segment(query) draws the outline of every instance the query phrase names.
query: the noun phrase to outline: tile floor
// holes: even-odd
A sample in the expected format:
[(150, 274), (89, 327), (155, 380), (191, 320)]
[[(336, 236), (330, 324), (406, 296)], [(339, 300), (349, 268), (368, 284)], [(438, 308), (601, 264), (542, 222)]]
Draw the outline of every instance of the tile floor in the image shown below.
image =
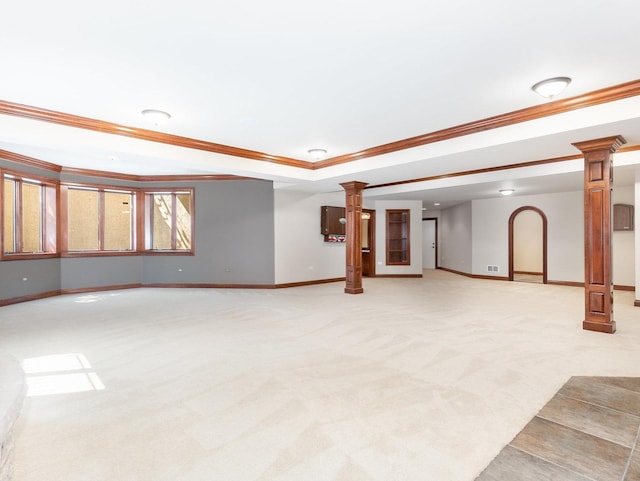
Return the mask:
[(476, 481), (496, 481), (500, 480), (521, 481), (537, 480), (588, 481), (640, 481), (640, 456), (638, 436), (640, 425), (640, 378), (610, 377), (572, 377), (478, 477)]

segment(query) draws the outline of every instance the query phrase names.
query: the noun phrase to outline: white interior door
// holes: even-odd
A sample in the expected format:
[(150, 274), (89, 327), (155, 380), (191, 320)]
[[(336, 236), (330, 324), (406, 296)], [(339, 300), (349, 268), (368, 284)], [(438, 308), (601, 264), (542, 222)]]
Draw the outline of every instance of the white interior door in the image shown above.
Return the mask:
[(423, 237), (423, 269), (436, 269), (436, 229), (435, 227), (436, 221), (432, 219), (432, 220), (422, 220)]

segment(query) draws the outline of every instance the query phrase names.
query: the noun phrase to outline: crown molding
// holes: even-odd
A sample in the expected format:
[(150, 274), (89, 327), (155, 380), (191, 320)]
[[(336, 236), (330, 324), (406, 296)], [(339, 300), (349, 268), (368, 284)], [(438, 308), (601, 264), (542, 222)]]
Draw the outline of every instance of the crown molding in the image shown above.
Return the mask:
[(170, 181), (174, 182), (181, 181), (220, 181), (259, 180), (263, 180), (263, 179), (225, 174), (195, 174), (191, 175), (158, 175), (140, 176), (140, 180), (146, 182), (159, 182)]
[(16, 162), (21, 164), (39, 168), (56, 172), (60, 172), (63, 168), (59, 165), (47, 162), (41, 160), (16, 153), (1, 149), (0, 150), (0, 159)]
[[(168, 182), (191, 181), (226, 181), (249, 180), (263, 180), (256, 178), (222, 174), (162, 175), (140, 175), (126, 174), (78, 168), (63, 167), (19, 154), (0, 149), (0, 158), (31, 166), (43, 168), (64, 174), (88, 176), (138, 182)], [(580, 159), (584, 156), (580, 154), (566, 156), (490, 167), (465, 171), (461, 171), (419, 178), (380, 184), (364, 186), (363, 189), (370, 189), (437, 180), (441, 179), (458, 177), (540, 165)], [(622, 146), (617, 152), (622, 153), (640, 150), (640, 145)]]
[(314, 163), (314, 169), (320, 169), (394, 152), (467, 135), (546, 117), (640, 95), (640, 79), (629, 82), (605, 88), (574, 97), (554, 101), (487, 118), (429, 133), (362, 150), (356, 153), (347, 154), (326, 159)]
[[(451, 173), (419, 178), (367, 186), (365, 189), (379, 188), (413, 183), (430, 181), (448, 178), (494, 172), (513, 169), (547, 164), (582, 159), (582, 153), (559, 157), (504, 165)], [(636, 151), (640, 150), (640, 145), (634, 145), (622, 147), (616, 152), (621, 153)]]
[[(78, 128), (215, 153), (311, 170), (317, 170), (398, 151), (524, 122), (640, 95), (640, 79), (565, 99), (558, 100), (475, 121), (417, 136), (314, 162), (267, 154), (251, 150), (144, 129), (122, 125), (61, 112), (0, 100), (0, 114), (8, 115), (53, 123), (70, 127)], [(40, 167), (55, 170), (60, 167), (38, 160)]]
[(177, 175), (142, 175), (124, 174), (105, 171), (77, 168), (62, 167), (61, 172), (63, 174), (78, 175), (114, 179), (126, 181), (143, 182), (167, 182), (190, 181), (225, 181), (248, 180), (259, 180), (259, 179), (247, 177), (224, 174), (199, 174)]
[(0, 100), (0, 114), (53, 123), (70, 127), (123, 136), (160, 143), (249, 159), (308, 169), (312, 169), (312, 163), (304, 161), (281, 156), (267, 154), (246, 149), (160, 132), (117, 124), (104, 121), (51, 110)]
[(528, 167), (580, 159), (584, 157), (578, 154), (561, 157), (504, 165), (464, 171), (443, 174), (426, 177), (393, 182), (381, 184), (371, 185), (364, 188), (369, 189), (416, 183), (471, 175), (494, 172), (519, 168)]
[(226, 181), (249, 180), (262, 180), (256, 178), (226, 174), (200, 174), (178, 175), (138, 175), (96, 170), (70, 167), (65, 167), (6, 150), (0, 149), (0, 159), (17, 163), (22, 165), (29, 166), (64, 174), (113, 179), (131, 182), (167, 182), (190, 181)]
[[(64, 167), (12, 152), (0, 149), (0, 159), (8, 160), (25, 165), (42, 168), (63, 174), (78, 175), (106, 178), (126, 181), (143, 182), (168, 182), (191, 181), (226, 181), (249, 180), (262, 180), (262, 179), (224, 174), (159, 175), (135, 175), (79, 168)], [(505, 165), (444, 174), (381, 184), (364, 186), (363, 189), (369, 189), (429, 181), (512, 169), (580, 159), (584, 155), (576, 154), (573, 155)], [(640, 145), (632, 145), (619, 148), (618, 153), (632, 152), (640, 150)]]
[(60, 172), (63, 174), (84, 176), (105, 178), (133, 182), (137, 182), (141, 180), (141, 177), (137, 175), (120, 173), (104, 171), (89, 169), (68, 167), (62, 167)]

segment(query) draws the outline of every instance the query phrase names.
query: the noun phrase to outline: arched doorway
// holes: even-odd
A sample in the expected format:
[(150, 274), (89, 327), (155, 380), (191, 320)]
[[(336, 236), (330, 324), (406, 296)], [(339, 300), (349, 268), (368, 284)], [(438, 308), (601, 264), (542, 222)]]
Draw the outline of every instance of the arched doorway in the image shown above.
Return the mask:
[(509, 219), (509, 280), (514, 281), (514, 274), (519, 273), (526, 275), (542, 275), (542, 283), (547, 284), (547, 218), (541, 210), (532, 206), (525, 206), (514, 210)]

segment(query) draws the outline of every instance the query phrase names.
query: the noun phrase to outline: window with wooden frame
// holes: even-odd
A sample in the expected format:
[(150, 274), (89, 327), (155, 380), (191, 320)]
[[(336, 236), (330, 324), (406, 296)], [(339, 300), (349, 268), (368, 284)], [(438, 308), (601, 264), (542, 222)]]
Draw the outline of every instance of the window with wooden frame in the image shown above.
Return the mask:
[(66, 235), (66, 240), (63, 250), (65, 255), (85, 255), (134, 253), (136, 244), (135, 240), (136, 222), (136, 191), (108, 187), (84, 185), (63, 185), (61, 189), (61, 196), (63, 200), (64, 224)]
[(169, 189), (165, 190), (144, 191), (145, 215), (145, 253), (177, 253), (194, 254), (194, 194), (193, 189)]
[(394, 209), (386, 211), (386, 239), (387, 243), (386, 250), (386, 265), (410, 265), (410, 209)]
[(2, 219), (2, 258), (28, 258), (57, 255), (57, 184), (51, 180), (35, 177), (28, 177), (21, 174), (5, 171), (2, 176), (3, 181), (0, 190), (2, 201), (2, 211), (0, 215)]

